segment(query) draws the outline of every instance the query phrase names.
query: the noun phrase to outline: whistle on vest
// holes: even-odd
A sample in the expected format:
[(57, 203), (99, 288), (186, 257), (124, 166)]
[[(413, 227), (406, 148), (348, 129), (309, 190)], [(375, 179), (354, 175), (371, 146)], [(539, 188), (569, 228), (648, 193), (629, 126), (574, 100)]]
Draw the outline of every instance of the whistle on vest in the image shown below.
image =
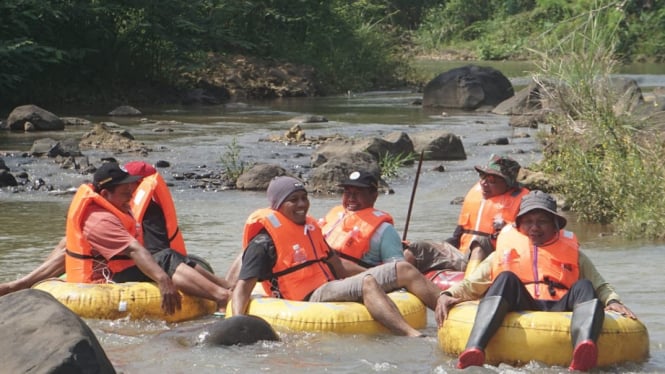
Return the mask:
[(356, 241), (357, 243), (360, 234), (360, 230), (358, 226), (354, 226), (354, 228), (349, 232), (348, 237), (345, 243), (346, 248), (347, 247), (351, 247), (353, 246)]

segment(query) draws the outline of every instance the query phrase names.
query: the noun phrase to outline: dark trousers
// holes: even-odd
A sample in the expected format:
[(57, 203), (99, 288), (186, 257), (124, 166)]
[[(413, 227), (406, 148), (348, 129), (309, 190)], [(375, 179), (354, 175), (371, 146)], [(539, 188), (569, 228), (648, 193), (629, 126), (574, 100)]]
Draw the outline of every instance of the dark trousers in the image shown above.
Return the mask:
[(528, 291), (526, 287), (514, 273), (506, 271), (498, 275), (484, 297), (493, 296), (501, 296), (510, 306), (510, 311), (532, 310), (543, 311), (552, 311), (556, 312), (565, 311), (572, 311), (575, 305), (584, 302), (597, 298), (596, 293), (590, 281), (585, 279), (578, 280), (560, 300), (556, 301), (547, 301), (535, 300)]

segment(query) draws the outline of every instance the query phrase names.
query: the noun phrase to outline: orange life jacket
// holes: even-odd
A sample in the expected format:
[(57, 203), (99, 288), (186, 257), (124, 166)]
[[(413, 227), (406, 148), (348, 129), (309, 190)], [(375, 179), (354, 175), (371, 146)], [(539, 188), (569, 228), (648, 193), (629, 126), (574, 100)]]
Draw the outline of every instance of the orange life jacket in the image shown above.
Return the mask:
[(558, 234), (558, 239), (551, 244), (540, 247), (534, 246), (526, 235), (522, 234), (511, 224), (503, 229), (498, 237), (496, 250), (491, 269), (491, 278), (495, 279), (501, 271), (510, 271), (516, 274), (524, 284), (534, 299), (547, 300), (559, 300), (579, 278), (579, 244), (574, 233), (561, 229)]
[(385, 212), (372, 208), (368, 208), (353, 212), (347, 212), (341, 204), (333, 208), (320, 223), (326, 241), (330, 247), (338, 251), (341, 257), (348, 259), (366, 267), (372, 266), (361, 261), (363, 257), (370, 249), (370, 241), (374, 233), (383, 222), (393, 224), (393, 219), (391, 215)]
[(514, 223), (518, 212), (522, 196), (528, 194), (528, 190), (522, 187), (510, 190), (503, 194), (486, 199), (483, 198), (480, 184), (476, 183), (466, 195), (458, 221), (458, 225), (463, 228), (463, 233), (460, 240), (459, 250), (465, 253), (469, 253), (471, 242), (479, 237), (488, 237), (492, 240), (492, 244), (496, 245), (496, 236), (504, 225), (508, 225)]
[(320, 229), (312, 217), (307, 217), (306, 225), (297, 225), (276, 210), (266, 208), (255, 211), (247, 220), (244, 228), (243, 239), (243, 248), (247, 248), (248, 243), (265, 227), (275, 244), (277, 259), (272, 269), (273, 275), (272, 279), (261, 282), (265, 292), (269, 295), (286, 299), (301, 301), (306, 299), (315, 289), (329, 281), (335, 279), (328, 266), (324, 261), (329, 255), (329, 248), (324, 239)]
[(157, 173), (143, 178), (133, 195), (130, 205), (133, 215), (138, 222), (143, 222), (143, 218), (149, 204), (152, 199), (160, 206), (164, 215), (166, 224), (166, 231), (170, 244), (170, 248), (183, 255), (187, 255), (185, 244), (181, 231), (179, 230), (175, 206), (169, 189), (162, 177)]
[(91, 185), (83, 184), (77, 191), (70, 205), (67, 216), (66, 233), (67, 246), (65, 267), (67, 282), (86, 283), (94, 283), (106, 281), (94, 270), (102, 264), (113, 274), (117, 273), (135, 265), (134, 261), (128, 257), (121, 255), (115, 256), (109, 260), (94, 252), (91, 245), (83, 235), (83, 221), (86, 217), (86, 213), (91, 205), (95, 204), (109, 211), (118, 217), (128, 232), (142, 242), (140, 225), (131, 215), (120, 210), (94, 191)]

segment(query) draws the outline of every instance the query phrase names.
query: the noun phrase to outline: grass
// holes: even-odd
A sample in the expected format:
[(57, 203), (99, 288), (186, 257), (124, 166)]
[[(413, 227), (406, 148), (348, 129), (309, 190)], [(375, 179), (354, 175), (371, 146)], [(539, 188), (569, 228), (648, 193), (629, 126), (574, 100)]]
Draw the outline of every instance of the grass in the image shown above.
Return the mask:
[(396, 154), (384, 153), (379, 160), (379, 166), (381, 171), (382, 177), (385, 179), (395, 177), (398, 175), (398, 170), (402, 167), (413, 162), (415, 158), (415, 153), (402, 153)]
[(536, 52), (540, 72), (535, 75), (551, 101), (559, 108), (550, 118), (556, 131), (542, 137), (548, 145), (542, 165), (545, 171), (561, 175), (562, 182), (557, 191), (562, 194), (581, 220), (612, 224), (620, 234), (630, 238), (665, 238), (665, 204), (661, 197), (665, 173), (661, 155), (665, 149), (662, 137), (648, 135), (654, 132), (629, 113), (614, 110), (621, 94), (612, 79), (618, 65), (614, 55), (618, 25), (622, 20), (616, 9), (605, 7), (589, 12), (586, 16), (570, 20), (568, 35), (546, 38), (545, 44), (553, 47)]

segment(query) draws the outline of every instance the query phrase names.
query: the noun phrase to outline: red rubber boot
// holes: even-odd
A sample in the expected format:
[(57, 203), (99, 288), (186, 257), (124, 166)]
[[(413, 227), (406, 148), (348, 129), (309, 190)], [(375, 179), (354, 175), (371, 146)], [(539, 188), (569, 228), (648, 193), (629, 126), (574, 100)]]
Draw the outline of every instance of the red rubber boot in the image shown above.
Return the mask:
[(585, 340), (576, 346), (573, 352), (573, 358), (571, 363), (568, 370), (587, 371), (593, 368), (597, 365), (598, 352), (597, 345), (591, 340)]
[(485, 360), (485, 356), (483, 350), (476, 348), (469, 348), (460, 354), (457, 365), (457, 369), (463, 369), (470, 366), (483, 366)]

